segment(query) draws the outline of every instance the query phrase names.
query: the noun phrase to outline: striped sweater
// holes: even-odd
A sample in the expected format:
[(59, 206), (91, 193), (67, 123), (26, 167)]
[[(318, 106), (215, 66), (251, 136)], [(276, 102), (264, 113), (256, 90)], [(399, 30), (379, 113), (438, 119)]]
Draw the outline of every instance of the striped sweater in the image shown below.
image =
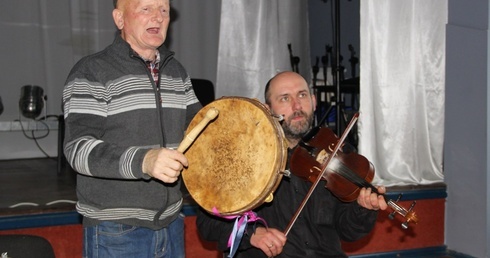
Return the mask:
[(201, 107), (195, 95), (188, 75), (183, 67), (164, 46), (160, 47), (160, 89), (158, 90), (144, 62), (118, 34), (113, 43), (104, 50), (81, 59), (72, 69), (66, 81), (63, 93), (63, 103), (65, 123), (64, 152), (70, 164), (77, 173), (77, 211), (84, 216), (84, 225), (94, 225), (101, 221), (109, 220), (131, 225), (158, 229), (166, 226), (177, 217), (182, 205), (182, 195), (180, 191), (180, 182), (169, 184), (150, 178), (142, 172), (143, 157), (150, 148), (159, 147), (176, 148), (183, 138), (186, 127)]

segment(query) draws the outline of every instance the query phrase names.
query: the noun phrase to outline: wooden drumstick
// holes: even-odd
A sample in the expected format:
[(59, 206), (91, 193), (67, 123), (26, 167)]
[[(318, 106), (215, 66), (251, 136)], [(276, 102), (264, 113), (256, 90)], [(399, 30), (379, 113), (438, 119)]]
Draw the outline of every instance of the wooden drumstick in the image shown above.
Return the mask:
[(182, 153), (192, 144), (197, 137), (210, 121), (217, 117), (219, 113), (219, 112), (216, 108), (212, 107), (207, 111), (207, 112), (204, 117), (202, 121), (201, 121), (188, 133), (184, 139), (180, 144), (177, 150), (178, 151)]

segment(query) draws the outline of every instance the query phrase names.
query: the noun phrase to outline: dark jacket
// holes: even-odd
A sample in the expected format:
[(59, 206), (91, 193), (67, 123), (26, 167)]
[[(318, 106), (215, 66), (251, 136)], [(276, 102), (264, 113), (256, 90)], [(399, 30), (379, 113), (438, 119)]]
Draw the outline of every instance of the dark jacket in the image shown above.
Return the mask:
[[(341, 240), (348, 241), (354, 241), (368, 234), (376, 223), (377, 212), (365, 209), (357, 204), (357, 202), (345, 203), (336, 198), (329, 190), (324, 187), (324, 182), (320, 182), (311, 196), (301, 214), (292, 227), (287, 237), (287, 242), (281, 254), (275, 257), (347, 257), (341, 247)], [(284, 231), (309, 190), (312, 184), (303, 180), (291, 174), (290, 178), (284, 177), (275, 192), (273, 202), (265, 203), (256, 210), (258, 216), (264, 219), (269, 227)], [(198, 213), (197, 224), (199, 233), (205, 240), (218, 242), (218, 248), (227, 252), (227, 244), (234, 222), (211, 215), (202, 210)], [(247, 231), (242, 240), (235, 258), (246, 257), (267, 257), (261, 250), (251, 246), (250, 239), (254, 226), (264, 226), (258, 222), (249, 224)]]

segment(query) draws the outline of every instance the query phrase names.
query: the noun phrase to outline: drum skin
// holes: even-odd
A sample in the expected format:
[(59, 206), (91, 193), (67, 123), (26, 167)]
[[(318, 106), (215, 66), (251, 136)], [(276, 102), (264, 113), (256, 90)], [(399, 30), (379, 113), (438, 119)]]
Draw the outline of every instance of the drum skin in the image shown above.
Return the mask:
[(209, 213), (213, 214), (217, 212), (221, 215), (240, 215), (261, 205), (271, 196), (280, 183), (287, 159), (287, 144), (281, 126), (277, 120), (264, 105), (257, 100), (241, 97), (223, 97), (208, 104), (196, 114), (187, 129), (187, 133), (202, 120), (209, 108), (216, 108), (219, 112), (218, 117), (209, 123), (184, 153), (189, 162), (189, 166), (181, 173), (186, 187), (194, 201)]

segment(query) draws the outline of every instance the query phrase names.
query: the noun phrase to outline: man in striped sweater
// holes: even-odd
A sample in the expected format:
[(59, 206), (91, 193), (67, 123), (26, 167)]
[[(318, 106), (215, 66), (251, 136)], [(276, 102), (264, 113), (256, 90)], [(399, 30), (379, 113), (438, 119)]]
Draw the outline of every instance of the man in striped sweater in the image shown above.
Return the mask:
[(77, 174), (77, 211), (83, 216), (84, 234), (83, 257), (184, 257), (183, 215), (181, 215), (182, 199), (179, 176), (183, 167), (188, 165), (187, 157), (175, 150), (183, 138), (185, 129), (194, 116), (202, 107), (194, 94), (189, 76), (183, 67), (163, 44), (165, 40), (170, 19), (170, 0), (114, 0), (113, 20), (119, 30), (113, 43), (104, 50), (81, 59), (72, 69), (66, 81), (63, 93), (63, 106), (66, 125), (64, 151), (68, 161)]

